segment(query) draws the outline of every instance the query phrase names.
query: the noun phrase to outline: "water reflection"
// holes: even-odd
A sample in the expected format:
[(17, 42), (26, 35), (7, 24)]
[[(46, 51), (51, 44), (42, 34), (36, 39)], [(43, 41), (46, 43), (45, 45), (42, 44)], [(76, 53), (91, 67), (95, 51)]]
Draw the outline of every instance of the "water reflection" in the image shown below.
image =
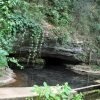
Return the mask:
[(6, 87), (10, 86), (8, 87), (23, 87), (32, 86), (36, 84), (36, 85), (40, 85), (41, 86), (45, 80), (45, 83), (46, 81), (48, 85), (53, 86), (59, 84), (61, 84), (59, 85), (66, 83), (64, 82), (68, 82), (71, 87), (74, 88), (80, 87), (82, 86), (86, 86), (92, 84), (97, 84), (92, 80), (96, 80), (98, 78), (87, 76), (89, 75), (85, 75), (85, 76), (77, 74), (67, 69), (66, 70), (64, 66), (50, 66), (48, 67), (43, 69), (39, 69), (39, 70), (31, 68), (27, 68), (23, 70), (14, 70), (14, 71), (16, 74), (16, 82), (12, 84), (6, 86)]

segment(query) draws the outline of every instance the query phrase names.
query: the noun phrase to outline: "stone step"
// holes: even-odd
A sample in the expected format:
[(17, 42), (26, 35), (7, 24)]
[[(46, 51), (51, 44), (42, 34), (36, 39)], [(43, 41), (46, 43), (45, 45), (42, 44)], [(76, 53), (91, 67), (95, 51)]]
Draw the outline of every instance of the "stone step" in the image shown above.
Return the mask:
[[(26, 100), (24, 99), (29, 97), (30, 99), (31, 97), (35, 98), (39, 95), (35, 92), (32, 92), (32, 87), (10, 87), (6, 88), (0, 88), (0, 100)], [(100, 89), (100, 84), (96, 84), (98, 85), (92, 85), (84, 87), (74, 89), (73, 88), (71, 93), (74, 94), (78, 92), (76, 91), (80, 92), (85, 91), (83, 92), (91, 90), (92, 88), (92, 90), (95, 89)], [(59, 91), (57, 91), (56, 86), (51, 86), (51, 90), (54, 92), (52, 93), (59, 94)], [(33, 100), (32, 98), (31, 100)]]
[[(35, 98), (39, 95), (38, 94), (34, 92), (32, 92), (32, 87), (9, 87), (7, 88), (0, 88), (0, 100), (25, 100), (25, 98), (33, 98), (31, 97)], [(57, 91), (55, 86), (52, 86), (51, 89), (53, 92), (57, 94), (59, 92)], [(76, 93), (77, 92), (73, 90), (72, 93)]]

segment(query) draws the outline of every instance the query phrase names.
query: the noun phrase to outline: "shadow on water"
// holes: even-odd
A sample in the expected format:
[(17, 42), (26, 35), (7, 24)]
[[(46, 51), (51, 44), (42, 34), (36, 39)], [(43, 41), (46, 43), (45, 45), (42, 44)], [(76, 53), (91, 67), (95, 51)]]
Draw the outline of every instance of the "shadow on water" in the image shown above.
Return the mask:
[(43, 82), (47, 82), (48, 85), (53, 86), (59, 84), (61, 84), (59, 85), (66, 83), (64, 82), (68, 82), (71, 87), (74, 88), (85, 86), (89, 85), (96, 84), (93, 80), (97, 80), (96, 79), (95, 77), (91, 77), (87, 75), (80, 75), (76, 73), (73, 72), (73, 71), (66, 69), (66, 66), (64, 65), (47, 65), (42, 69), (36, 69), (30, 68), (26, 68), (22, 70), (15, 69), (14, 71), (16, 74), (16, 82), (8, 85), (4, 87), (27, 87), (35, 85), (39, 85), (42, 86), (43, 84)]

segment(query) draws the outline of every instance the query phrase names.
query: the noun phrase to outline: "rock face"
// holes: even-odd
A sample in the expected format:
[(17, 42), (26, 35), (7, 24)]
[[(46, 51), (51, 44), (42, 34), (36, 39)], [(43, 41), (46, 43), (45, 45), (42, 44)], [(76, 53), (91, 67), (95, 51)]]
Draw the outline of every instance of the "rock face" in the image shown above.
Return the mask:
[(70, 67), (70, 69), (79, 74), (84, 75), (88, 75), (94, 77), (98, 76), (99, 78), (100, 74), (100, 71), (98, 70), (94, 70), (91, 65), (77, 65)]
[[(45, 61), (47, 63), (59, 63), (74, 64), (78, 64), (83, 62), (81, 58), (80, 60), (80, 56), (83, 52), (82, 48), (78, 47), (70, 49), (61, 47), (54, 46), (50, 47), (52, 46), (48, 47), (46, 46), (42, 48), (41, 51), (41, 56)], [(27, 46), (25, 47), (26, 46), (15, 49), (16, 53), (14, 54), (9, 55), (12, 56), (16, 56), (19, 57), (17, 56), (22, 57), (27, 57), (29, 54), (30, 47)]]
[(78, 58), (78, 54), (79, 56), (82, 52), (82, 49), (81, 48), (77, 48), (69, 49), (58, 47), (51, 47), (53, 48), (49, 47), (46, 47), (41, 50), (41, 54), (42, 58), (46, 60), (47, 63), (60, 63), (75, 64), (83, 62), (82, 61), (82, 60)]
[[(43, 46), (41, 50), (41, 56), (47, 63), (51, 62), (49, 63), (53, 62), (66, 63), (71, 63), (75, 64), (83, 62), (83, 59), (82, 55), (83, 51), (82, 44), (83, 46), (83, 41), (77, 40), (77, 42), (73, 41), (72, 43), (68, 44), (66, 43), (67, 46), (65, 46), (61, 44), (59, 44), (59, 43), (55, 38), (54, 32), (53, 34), (50, 30), (54, 29), (54, 26), (49, 24), (50, 23), (44, 22), (43, 21), (43, 26), (42, 24), (44, 31), (44, 42)], [(22, 37), (20, 36), (18, 36), (18, 39), (15, 44), (14, 48), (15, 54), (10, 54), (10, 56), (24, 57), (25, 59), (25, 57), (28, 58), (30, 52), (32, 51), (29, 51), (33, 49), (32, 48), (30, 49), (31, 40), (30, 39), (28, 34), (26, 34), (22, 40)], [(73, 39), (74, 40), (77, 38)]]
[(15, 82), (15, 78), (14, 80), (15, 75), (13, 71), (9, 68), (4, 68), (0, 69), (0, 75), (1, 73), (0, 80), (0, 86), (6, 85), (11, 83)]

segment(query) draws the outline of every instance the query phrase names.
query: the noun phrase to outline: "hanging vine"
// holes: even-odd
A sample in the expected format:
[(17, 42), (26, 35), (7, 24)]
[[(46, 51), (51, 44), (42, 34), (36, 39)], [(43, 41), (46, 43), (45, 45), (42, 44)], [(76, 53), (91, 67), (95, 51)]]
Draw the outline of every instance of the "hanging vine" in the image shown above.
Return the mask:
[[(31, 51), (29, 55), (34, 59), (37, 56), (38, 52), (36, 51), (39, 51), (41, 47), (43, 39), (43, 33), (42, 29), (39, 25), (39, 24), (36, 23), (31, 16), (30, 12), (29, 14), (29, 10), (30, 6), (29, 3), (28, 3), (23, 0), (0, 0), (0, 14), (1, 12), (0, 17), (0, 48), (3, 50), (7, 51), (9, 53), (13, 52), (13, 47), (16, 40), (17, 42), (18, 38), (16, 38), (18, 35), (22, 37), (22, 43), (23, 41), (24, 36), (30, 34), (29, 40), (31, 41), (31, 44), (30, 44), (32, 48), (31, 47)], [(12, 61), (14, 62), (15, 62), (17, 61)], [(13, 60), (9, 60), (11, 61)]]

